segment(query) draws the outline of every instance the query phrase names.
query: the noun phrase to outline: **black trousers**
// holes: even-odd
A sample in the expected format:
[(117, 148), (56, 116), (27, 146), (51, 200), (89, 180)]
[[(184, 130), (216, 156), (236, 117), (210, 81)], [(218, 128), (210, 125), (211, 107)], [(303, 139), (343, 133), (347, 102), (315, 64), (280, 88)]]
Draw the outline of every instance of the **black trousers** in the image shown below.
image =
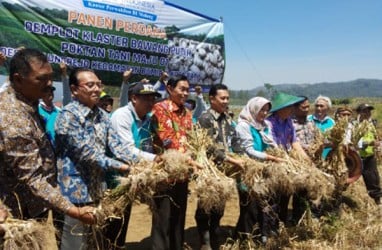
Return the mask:
[(239, 194), (239, 202), (240, 212), (238, 220), (236, 225), (235, 232), (235, 236), (238, 237), (240, 236), (240, 233), (251, 234), (258, 234), (253, 231), (255, 226), (259, 221), (260, 214), (259, 208), (256, 203), (255, 201), (251, 200), (250, 199), (248, 192), (239, 190), (238, 192)]
[(302, 217), (305, 212), (309, 206), (309, 202), (306, 190), (300, 190), (293, 194), (293, 206), (292, 219), (294, 224), (297, 224)]
[(188, 182), (183, 182), (181, 183), (177, 183), (173, 186), (169, 188), (164, 192), (158, 193), (154, 199), (154, 207), (151, 233), (152, 243), (152, 250), (179, 250), (183, 249), (185, 220), (187, 204), (188, 186)]
[(107, 224), (103, 229), (103, 235), (104, 239), (103, 241), (107, 249), (124, 249), (125, 245), (127, 231), (130, 217), (131, 213), (132, 205), (128, 205), (125, 209), (124, 211), (123, 218), (119, 219), (116, 218), (108, 219)]
[(379, 173), (377, 168), (377, 164), (375, 156), (374, 155), (368, 157), (362, 158), (363, 168), (362, 174), (369, 196), (374, 199), (376, 203), (380, 203), (380, 198), (382, 197), (382, 193), (380, 185), (380, 178)]
[[(220, 221), (224, 214), (224, 208), (221, 210), (215, 210), (213, 209), (208, 213), (203, 209), (200, 207), (199, 202), (195, 213), (195, 218), (200, 239), (201, 244), (210, 244), (213, 249), (217, 248), (219, 244), (218, 239), (219, 237), (218, 232), (220, 224)], [(207, 232), (209, 235), (209, 240), (204, 237)]]
[(278, 202), (277, 203), (277, 209), (276, 209), (278, 214), (279, 220), (285, 223), (287, 222), (288, 216), (288, 207), (290, 196), (291, 195), (281, 194), (277, 197)]

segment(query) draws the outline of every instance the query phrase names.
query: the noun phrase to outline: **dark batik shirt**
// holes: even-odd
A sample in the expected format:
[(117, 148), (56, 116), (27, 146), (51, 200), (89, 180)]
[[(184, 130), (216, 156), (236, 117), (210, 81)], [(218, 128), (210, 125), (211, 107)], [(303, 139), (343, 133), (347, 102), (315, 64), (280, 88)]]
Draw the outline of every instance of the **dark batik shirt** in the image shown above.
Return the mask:
[(232, 125), (232, 120), (230, 116), (226, 113), (221, 113), (221, 114), (210, 108), (199, 117), (198, 122), (202, 128), (208, 129), (208, 133), (213, 139), (216, 144), (210, 148), (208, 153), (213, 155), (215, 162), (219, 163), (224, 160), (228, 152), (243, 153), (245, 152), (241, 146), (239, 137), (237, 136), (235, 128)]
[(0, 93), (0, 195), (2, 200), (11, 210), (12, 215), (18, 218), (23, 218), (34, 217), (42, 213), (49, 207), (53, 207), (62, 211), (66, 211), (72, 204), (62, 196), (56, 182), (56, 159), (50, 142), (44, 130), (38, 111), (38, 103), (31, 103), (18, 93), (17, 94), (11, 86)]

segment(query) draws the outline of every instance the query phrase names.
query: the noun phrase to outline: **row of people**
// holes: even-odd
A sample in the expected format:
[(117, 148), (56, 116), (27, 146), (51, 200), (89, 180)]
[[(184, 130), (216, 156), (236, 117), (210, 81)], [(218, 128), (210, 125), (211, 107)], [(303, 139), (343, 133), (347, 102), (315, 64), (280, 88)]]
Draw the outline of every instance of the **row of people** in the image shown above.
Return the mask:
[[(124, 220), (111, 219), (99, 235), (89, 237), (90, 228), (85, 223), (94, 224), (94, 207), (98, 205), (107, 185), (107, 174), (128, 173), (133, 163), (141, 159), (160, 161), (160, 154), (169, 149), (175, 149), (181, 152), (186, 152), (187, 131), (193, 126), (191, 113), (186, 107), (190, 86), (186, 77), (170, 78), (166, 85), (167, 98), (159, 102), (155, 102), (159, 94), (150, 83), (140, 82), (128, 85), (127, 94), (128, 103), (115, 111), (111, 116), (97, 107), (102, 90), (101, 81), (93, 71), (88, 69), (76, 69), (71, 72), (68, 82), (73, 100), (59, 112), (51, 138), (47, 137), (44, 128), (44, 119), (37, 115), (38, 99), (50, 96), (44, 103), (52, 103), (52, 69), (42, 52), (31, 49), (24, 49), (15, 54), (10, 63), (10, 85), (0, 95), (2, 170), (0, 174), (1, 198), (16, 217), (24, 219), (46, 217), (47, 208), (53, 208), (65, 214), (63, 233), (61, 240), (61, 249), (92, 247), (92, 243), (97, 242), (105, 249), (123, 248), (131, 207), (126, 208)], [(211, 86), (209, 93), (210, 108), (199, 117), (198, 123), (207, 130), (216, 144), (208, 150), (217, 165), (226, 162), (240, 169), (244, 163), (229, 156), (229, 152), (248, 155), (260, 160), (284, 161), (265, 152), (268, 147), (280, 147), (287, 151), (294, 149), (306, 158), (303, 141), (309, 146), (309, 139), (305, 132), (307, 120), (323, 126), (314, 126), (327, 129), (326, 121), (331, 121), (321, 109), (331, 105), (327, 97), (319, 97), (315, 102), (316, 112), (311, 119), (301, 119), (297, 116), (292, 120), (293, 109), (305, 105), (302, 113), (306, 116), (306, 98), (279, 93), (270, 101), (260, 97), (252, 98), (240, 113), (236, 129), (227, 113), (229, 94), (227, 86), (218, 84)], [(156, 195), (152, 223), (152, 249), (183, 249), (185, 214), (187, 206), (188, 181), (182, 179)], [(247, 191), (238, 184), (240, 197), (240, 213), (236, 231), (251, 234), (256, 223), (260, 223), (261, 234), (264, 242), (274, 228), (274, 219), (269, 214), (268, 208), (249, 201)], [(219, 244), (219, 224), (224, 211), (213, 211), (209, 214), (198, 208), (195, 214), (201, 245), (204, 249), (217, 249)], [(271, 207), (282, 221), (286, 221), (289, 197), (284, 195), (269, 197)], [(373, 178), (371, 196), (378, 202), (380, 195), (378, 172), (373, 168), (369, 175)], [(366, 152), (374, 139), (366, 138), (364, 148)], [(51, 109), (51, 105), (41, 106), (41, 113)], [(365, 153), (363, 160), (370, 162), (370, 153)], [(300, 123), (301, 127), (294, 127), (293, 121)], [(367, 106), (363, 111), (372, 110), (371, 106)], [(56, 146), (56, 154), (53, 153), (52, 145)], [(57, 179), (61, 189), (57, 188)]]
[[(72, 99), (58, 114), (51, 137), (48, 137), (44, 127), (45, 120), (38, 115), (38, 100), (50, 96), (45, 100), (48, 105), (40, 105), (41, 111), (50, 111), (53, 90), (52, 83), (53, 70), (44, 54), (34, 49), (21, 49), (11, 60), (9, 83), (1, 93), (3, 100), (1, 104), (3, 119), (1, 132), (2, 144), (2, 168), (1, 197), (12, 212), (13, 216), (23, 219), (45, 217), (49, 208), (53, 208), (65, 214), (61, 245), (61, 249), (93, 248), (96, 241), (102, 249), (123, 247), (115, 240), (120, 233), (113, 220), (103, 229), (100, 235), (90, 235), (90, 227), (85, 225), (95, 223), (94, 208), (98, 205), (106, 186), (105, 173), (113, 170), (127, 174), (131, 165), (143, 156), (152, 153), (162, 154), (166, 149), (174, 149), (184, 152), (186, 132), (192, 127), (191, 113), (183, 107), (190, 91), (187, 78), (170, 79), (167, 84), (169, 98), (153, 106), (157, 92), (153, 91), (151, 85), (139, 83), (134, 86), (129, 86), (130, 108), (131, 120), (119, 125), (120, 121), (116, 117), (114, 127), (107, 113), (97, 107), (102, 89), (101, 82), (91, 69), (74, 69), (68, 79)], [(157, 206), (153, 218), (153, 249), (180, 249), (183, 243), (183, 234), (188, 180), (179, 180), (155, 200)], [(145, 140), (151, 137), (143, 127), (138, 125), (153, 107), (152, 121), (155, 117), (155, 152), (149, 152), (154, 145)], [(133, 135), (134, 146), (143, 152), (131, 152), (131, 145), (113, 128), (125, 124)], [(122, 245), (125, 237), (122, 232)], [(160, 157), (153, 156), (152, 161)], [(127, 135), (127, 141), (132, 140)], [(53, 153), (54, 144), (56, 154)]]

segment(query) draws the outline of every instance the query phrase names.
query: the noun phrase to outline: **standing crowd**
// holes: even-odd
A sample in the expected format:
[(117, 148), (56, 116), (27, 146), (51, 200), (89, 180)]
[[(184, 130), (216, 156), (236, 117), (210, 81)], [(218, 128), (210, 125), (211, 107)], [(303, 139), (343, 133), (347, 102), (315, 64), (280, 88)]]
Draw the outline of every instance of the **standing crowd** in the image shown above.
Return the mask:
[[(154, 85), (144, 79), (130, 84), (131, 70), (123, 73), (120, 107), (113, 112), (113, 99), (103, 91), (102, 81), (92, 69), (76, 68), (68, 74), (65, 64), (60, 65), (64, 91), (63, 108), (56, 107), (53, 102), (55, 88), (52, 84), (53, 70), (45, 55), (38, 50), (25, 48), (19, 50), (9, 62), (9, 83), (5, 84), (0, 92), (0, 198), (4, 206), (0, 207), (0, 223), (4, 222), (7, 216), (25, 220), (29, 219), (46, 220), (51, 209), (54, 223), (59, 233), (57, 240), (60, 249), (124, 249), (132, 205), (126, 207), (123, 218), (109, 218), (101, 231), (93, 232), (91, 225), (96, 223), (94, 212), (106, 190), (118, 186), (117, 176), (129, 174), (135, 163), (141, 160), (156, 162), (162, 161), (161, 155), (167, 150), (176, 150), (182, 153), (187, 153), (187, 132), (197, 125), (206, 129), (213, 142), (207, 150), (207, 155), (221, 170), (224, 164), (230, 164), (234, 170), (243, 170), (244, 162), (231, 154), (245, 155), (259, 161), (282, 162), (286, 160), (270, 154), (268, 149), (279, 148), (289, 153), (293, 150), (310, 162), (309, 149), (317, 134), (329, 131), (339, 119), (347, 119), (350, 129), (360, 123), (368, 123), (367, 130), (355, 146), (362, 160), (362, 174), (368, 193), (380, 205), (382, 194), (375, 155), (379, 140), (371, 115), (374, 106), (364, 103), (356, 107), (357, 118), (351, 121), (353, 110), (346, 107), (339, 107), (333, 120), (328, 113), (332, 106), (330, 98), (320, 95), (314, 102), (314, 113), (309, 115), (310, 104), (307, 97), (278, 92), (271, 100), (261, 97), (252, 97), (240, 112), (236, 123), (229, 111), (229, 90), (225, 84), (210, 85), (208, 96), (210, 107), (204, 101), (201, 86), (195, 86), (196, 97), (190, 101), (190, 83), (185, 76), (171, 78), (164, 72)], [(279, 222), (296, 224), (310, 205), (303, 190), (290, 196), (280, 192), (267, 197), (267, 205), (251, 199), (246, 186), (237, 178), (237, 187), (240, 203), (240, 212), (234, 235), (235, 238), (254, 237), (265, 245), (269, 237), (277, 237)], [(152, 212), (151, 249), (183, 249), (189, 179), (178, 179), (155, 195)], [(195, 216), (201, 249), (219, 249), (221, 238), (220, 221), (224, 214), (224, 209), (207, 212), (198, 205)], [(326, 158), (330, 152), (330, 142), (325, 141), (321, 157)], [(291, 215), (287, 209), (291, 199), (294, 207)], [(5, 57), (0, 54), (0, 63), (4, 63)], [(166, 91), (159, 92), (162, 85)]]

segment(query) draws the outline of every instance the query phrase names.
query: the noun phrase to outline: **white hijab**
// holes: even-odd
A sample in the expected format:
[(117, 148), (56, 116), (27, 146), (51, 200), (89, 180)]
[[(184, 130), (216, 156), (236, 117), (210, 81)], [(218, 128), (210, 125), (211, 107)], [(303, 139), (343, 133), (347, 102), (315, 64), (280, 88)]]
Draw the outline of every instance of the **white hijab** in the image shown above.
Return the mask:
[(251, 99), (250, 99), (246, 105), (242, 110), (239, 115), (238, 122), (244, 122), (254, 127), (260, 134), (262, 138), (264, 143), (274, 146), (276, 144), (275, 143), (272, 138), (271, 135), (266, 135), (264, 131), (268, 126), (265, 120), (261, 122), (257, 122), (256, 118), (261, 109), (267, 104), (271, 104), (271, 102), (265, 98), (261, 97), (255, 97)]

